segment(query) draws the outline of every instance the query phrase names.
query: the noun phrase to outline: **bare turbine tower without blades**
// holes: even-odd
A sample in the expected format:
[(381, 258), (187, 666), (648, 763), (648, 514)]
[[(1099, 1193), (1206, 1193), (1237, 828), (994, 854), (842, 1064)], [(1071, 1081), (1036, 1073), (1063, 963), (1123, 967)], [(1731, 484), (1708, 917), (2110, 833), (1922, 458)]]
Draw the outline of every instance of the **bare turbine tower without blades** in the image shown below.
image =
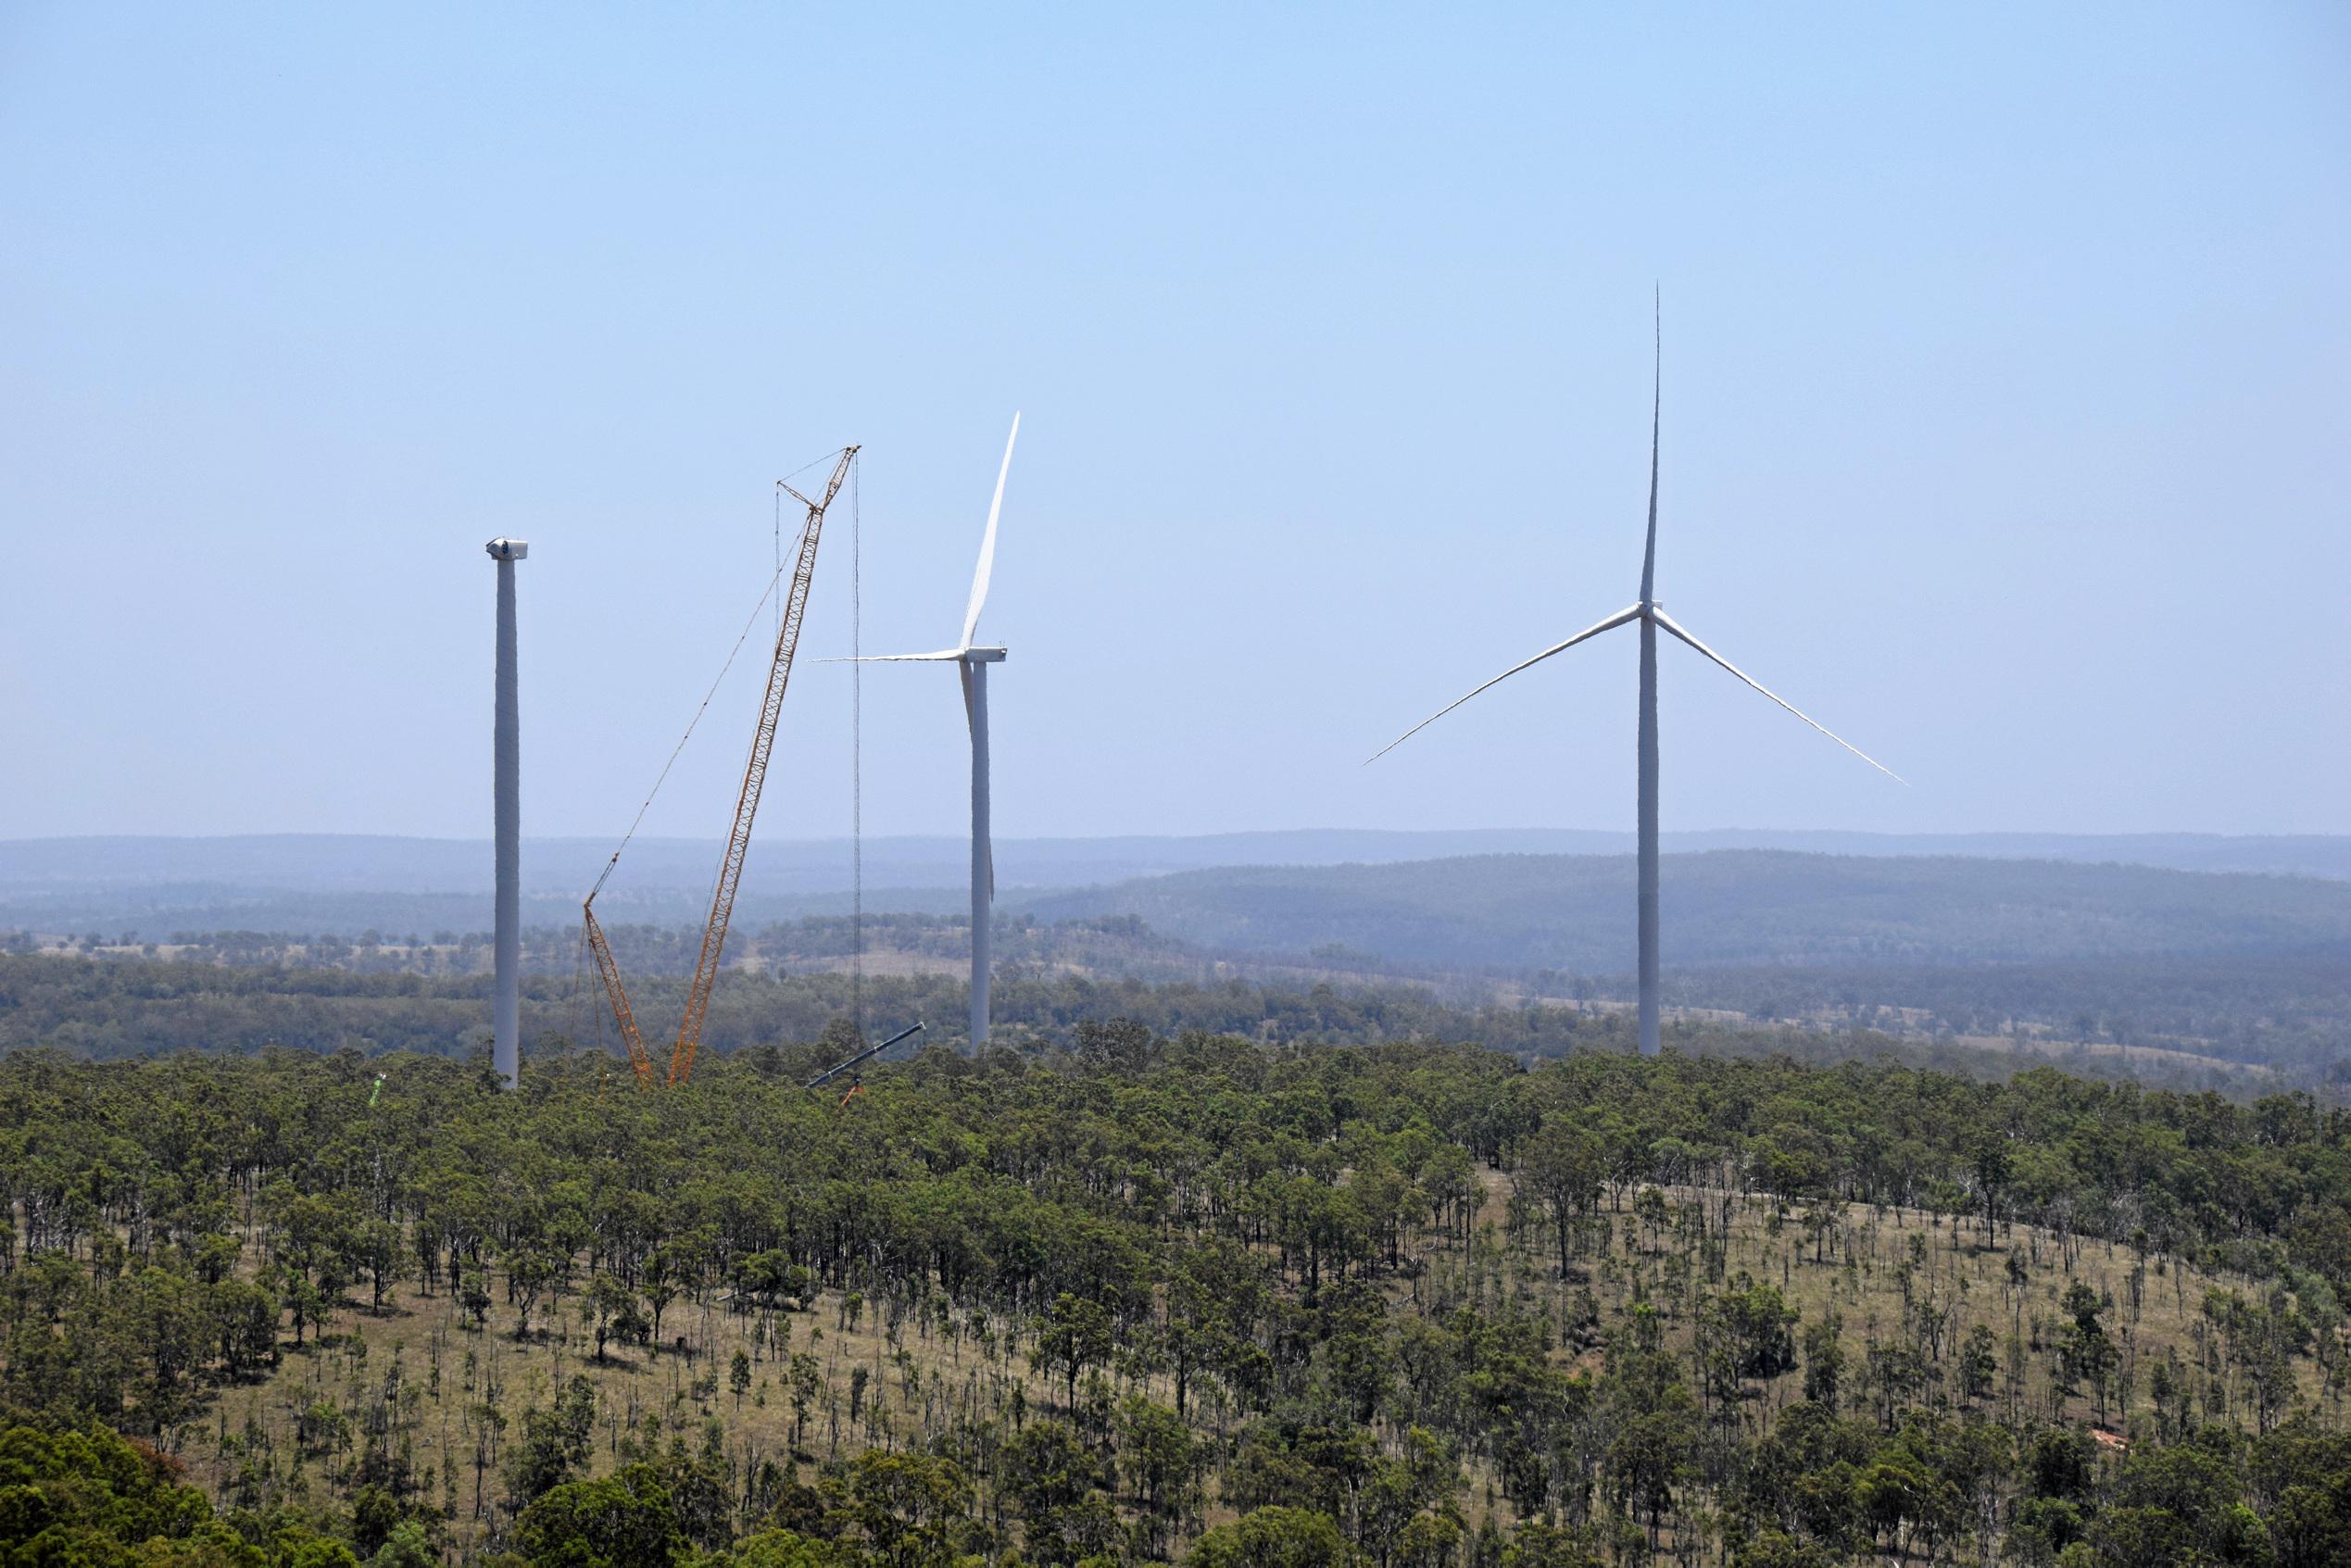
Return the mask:
[(975, 646), (974, 638), (990, 582), (1001, 505), (1021, 419), (1016, 411), (1000, 464), (958, 646), (935, 652), (868, 658), (864, 662), (955, 662), (959, 668), (971, 747), (971, 918), (970, 1044), (974, 1050), (987, 1042), (989, 1025), (990, 926), (994, 888), (989, 789), (989, 749), (987, 680), (987, 666), (1006, 659), (1005, 647)]
[(484, 548), (497, 566), (497, 614), (494, 713), (494, 916), (493, 1061), (496, 1072), (509, 1091), (519, 1086), (520, 829), (519, 797), (519, 722), (515, 563), (528, 557), (528, 542), (502, 537), (490, 541)]
[(1638, 602), (1505, 671), (1422, 721), (1366, 760), (1374, 761), (1419, 731), (1503, 680), (1602, 633), (1632, 621), (1640, 625), (1639, 716), (1637, 738), (1639, 1048), (1646, 1056), (1660, 1050), (1658, 707), (1656, 675), (1656, 633), (1661, 628), (1808, 725), (1900, 783), (1899, 776), (1760, 684), (1675, 622), (1653, 597), (1657, 521), (1658, 454), (1662, 375), (1662, 320), (1656, 333), (1653, 411), (1653, 435), (1646, 541)]

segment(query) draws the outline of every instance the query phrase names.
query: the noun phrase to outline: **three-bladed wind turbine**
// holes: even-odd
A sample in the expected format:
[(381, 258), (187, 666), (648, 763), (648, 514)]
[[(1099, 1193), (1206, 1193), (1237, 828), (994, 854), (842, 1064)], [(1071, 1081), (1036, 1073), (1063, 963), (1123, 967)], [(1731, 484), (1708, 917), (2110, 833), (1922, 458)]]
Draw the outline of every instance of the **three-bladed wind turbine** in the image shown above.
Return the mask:
[(1658, 441), (1661, 403), (1662, 336), (1660, 324), (1656, 346), (1657, 366), (1653, 400), (1653, 443), (1646, 539), (1639, 601), (1489, 680), (1414, 726), (1366, 761), (1375, 760), (1422, 729), (1510, 676), (1629, 621), (1640, 626), (1638, 751), (1638, 935), (1640, 1051), (1654, 1055), (1660, 1048), (1659, 864), (1658, 783), (1659, 757), (1655, 635), (1660, 628), (1878, 770), (1903, 783), (1894, 773), (1745, 674), (1669, 618), (1653, 596), (1657, 519)]
[(974, 1050), (987, 1041), (989, 1023), (990, 926), (994, 883), (989, 813), (989, 753), (987, 683), (987, 666), (1006, 659), (1005, 647), (975, 646), (974, 641), (990, 582), (1001, 503), (1021, 419), (1016, 411), (996, 483), (958, 646), (928, 653), (873, 657), (868, 662), (939, 661), (958, 665), (971, 744), (971, 884), (972, 935), (970, 998), (970, 1043)]

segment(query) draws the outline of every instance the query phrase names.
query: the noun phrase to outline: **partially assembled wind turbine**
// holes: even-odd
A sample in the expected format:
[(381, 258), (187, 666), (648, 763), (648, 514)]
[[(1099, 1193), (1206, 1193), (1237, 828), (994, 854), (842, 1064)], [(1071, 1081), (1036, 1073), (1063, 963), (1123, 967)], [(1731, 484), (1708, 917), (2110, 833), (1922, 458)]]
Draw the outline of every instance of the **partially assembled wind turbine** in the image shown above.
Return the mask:
[(1021, 419), (1016, 411), (995, 487), (958, 646), (929, 653), (872, 657), (866, 662), (950, 661), (958, 665), (971, 744), (971, 878), (972, 941), (970, 997), (970, 1043), (974, 1050), (987, 1041), (989, 1024), (990, 927), (994, 883), (989, 810), (989, 749), (987, 691), (987, 667), (1006, 659), (1005, 647), (975, 646), (974, 638), (990, 582), (1001, 503)]
[(1658, 709), (1656, 670), (1656, 632), (1661, 628), (1818, 732), (1900, 783), (1900, 777), (1765, 687), (1693, 636), (1666, 615), (1653, 595), (1657, 520), (1658, 440), (1661, 408), (1662, 324), (1657, 331), (1655, 379), (1653, 395), (1653, 444), (1646, 538), (1639, 601), (1489, 680), (1399, 736), (1366, 761), (1375, 760), (1440, 718), (1503, 680), (1605, 632), (1636, 621), (1640, 627), (1638, 752), (1638, 907), (1639, 1044), (1641, 1054), (1654, 1055), (1660, 1048)]

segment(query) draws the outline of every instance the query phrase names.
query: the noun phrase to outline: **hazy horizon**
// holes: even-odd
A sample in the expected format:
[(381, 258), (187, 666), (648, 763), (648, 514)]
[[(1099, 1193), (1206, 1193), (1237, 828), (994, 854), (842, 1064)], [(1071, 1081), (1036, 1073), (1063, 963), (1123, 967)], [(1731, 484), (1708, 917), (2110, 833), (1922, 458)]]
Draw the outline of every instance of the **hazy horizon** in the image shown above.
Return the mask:
[[(0, 841), (0, 929), (102, 925), (131, 910), (182, 910), (186, 920), (230, 918), (217, 911), (253, 907), (282, 907), (279, 924), (298, 921), (305, 898), (328, 897), (346, 922), (358, 906), (419, 896), (444, 899), (435, 924), (461, 918), (447, 910), (487, 897), (492, 859), (485, 839), (354, 834), (264, 834), (207, 837), (104, 836)], [(1002, 836), (995, 843), (999, 887), (1006, 896), (1114, 885), (1177, 873), (1234, 869), (1402, 864), (1497, 855), (1628, 859), (1630, 833), (1564, 829), (1430, 831), (1304, 829), (1203, 835)], [(1662, 835), (1669, 858), (1754, 850), (1886, 860), (1936, 859), (2136, 865), (2168, 870), (2351, 880), (2351, 835), (1872, 834), (1833, 831), (1687, 830)], [(862, 885), (874, 908), (911, 897), (909, 908), (955, 908), (968, 869), (968, 841), (957, 835), (883, 835), (862, 843)], [(683, 916), (702, 909), (721, 845), (712, 838), (647, 836), (632, 844), (604, 896)], [(850, 841), (770, 838), (756, 843), (745, 869), (744, 892), (754, 900), (846, 898), (857, 881)], [(606, 865), (610, 841), (574, 836), (525, 836), (521, 881), (536, 921), (570, 909)]]

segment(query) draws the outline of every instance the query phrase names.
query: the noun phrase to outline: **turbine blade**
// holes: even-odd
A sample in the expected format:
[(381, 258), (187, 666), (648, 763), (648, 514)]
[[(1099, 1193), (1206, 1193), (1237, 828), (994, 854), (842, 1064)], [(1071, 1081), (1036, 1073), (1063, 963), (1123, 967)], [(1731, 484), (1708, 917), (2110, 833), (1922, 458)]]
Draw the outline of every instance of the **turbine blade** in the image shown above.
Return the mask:
[(1767, 689), (1681, 628), (1662, 611), (1653, 607), (1652, 613), (1657, 622), (1670, 633), (1776, 704), (1880, 771), (1905, 784), (1908, 782)]
[(964, 650), (952, 649), (924, 653), (888, 656), (868, 656), (853, 659), (843, 656), (836, 656), (820, 659), (819, 662), (861, 662), (954, 661), (962, 658)]
[(1503, 680), (1594, 636), (1638, 618), (1641, 608), (1636, 604), (1515, 666), (1479, 685), (1404, 733), (1364, 761), (1366, 766), (1451, 711)]
[(1003, 457), (992, 500), (962, 633), (962, 646), (972, 646), (990, 582), (1001, 505), (1021, 417), (1016, 410)]
[(1653, 603), (1655, 548), (1656, 541), (1662, 371), (1662, 317), (1660, 294), (1654, 301), (1653, 394), (1653, 446), (1649, 495), (1647, 531), (1641, 582), (1641, 597), (1643, 604)]

